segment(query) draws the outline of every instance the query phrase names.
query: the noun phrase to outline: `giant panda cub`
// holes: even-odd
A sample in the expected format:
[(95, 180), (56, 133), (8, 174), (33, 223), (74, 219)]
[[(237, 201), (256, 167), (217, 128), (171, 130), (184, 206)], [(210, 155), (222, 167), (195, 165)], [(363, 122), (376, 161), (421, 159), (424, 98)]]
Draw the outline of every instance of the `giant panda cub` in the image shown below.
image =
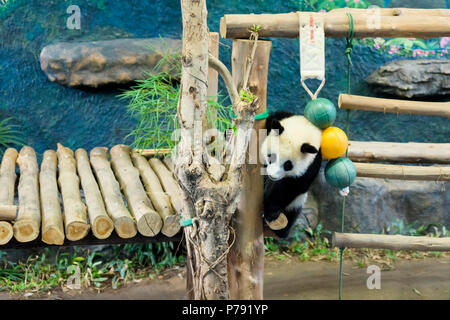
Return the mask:
[[(281, 111), (268, 116), (266, 123), (267, 135), (261, 146), (261, 152), (266, 170), (266, 175), (264, 185), (264, 200), (263, 217), (279, 238), (286, 238), (300, 213), (307, 197), (307, 191), (319, 172), (321, 166), (322, 158), (320, 150), (322, 131), (303, 116)], [(271, 224), (279, 218), (282, 212), (287, 219), (287, 226), (277, 230)]]

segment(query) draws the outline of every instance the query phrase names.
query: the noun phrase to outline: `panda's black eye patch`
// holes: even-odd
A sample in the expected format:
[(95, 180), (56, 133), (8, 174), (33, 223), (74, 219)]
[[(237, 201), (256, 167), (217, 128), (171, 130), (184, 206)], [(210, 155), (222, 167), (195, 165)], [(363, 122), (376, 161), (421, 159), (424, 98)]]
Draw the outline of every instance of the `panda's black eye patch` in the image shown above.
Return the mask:
[(301, 147), (301, 152), (304, 153), (309, 153), (313, 154), (318, 153), (318, 150), (313, 146), (307, 143), (304, 143)]
[(289, 160), (285, 162), (284, 162), (283, 166), (285, 171), (289, 171), (293, 169), (293, 165), (291, 161)]

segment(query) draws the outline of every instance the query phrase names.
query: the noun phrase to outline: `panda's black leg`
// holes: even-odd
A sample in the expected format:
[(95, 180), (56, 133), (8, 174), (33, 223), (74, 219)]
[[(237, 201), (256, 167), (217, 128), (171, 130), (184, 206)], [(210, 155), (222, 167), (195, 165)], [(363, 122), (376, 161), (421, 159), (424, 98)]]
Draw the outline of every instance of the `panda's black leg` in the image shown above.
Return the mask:
[(272, 204), (268, 205), (267, 204), (264, 206), (264, 210), (262, 214), (262, 215), (264, 219), (265, 220), (270, 223), (271, 222), (278, 219), (278, 218), (283, 211), (284, 208), (282, 208), (278, 206)]
[(274, 232), (278, 237), (283, 239), (287, 238), (289, 234), (291, 229), (302, 210), (302, 207), (291, 210), (286, 210), (283, 212), (286, 216), (288, 220), (288, 223), (286, 227), (280, 230), (274, 230)]

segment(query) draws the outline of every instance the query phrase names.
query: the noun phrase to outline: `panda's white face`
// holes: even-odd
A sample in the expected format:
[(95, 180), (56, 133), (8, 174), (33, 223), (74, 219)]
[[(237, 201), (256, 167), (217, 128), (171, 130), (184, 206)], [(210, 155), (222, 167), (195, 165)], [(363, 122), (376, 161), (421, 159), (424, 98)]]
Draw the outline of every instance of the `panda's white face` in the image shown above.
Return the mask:
[(298, 177), (303, 175), (314, 160), (320, 148), (321, 142), (322, 131), (302, 116), (293, 116), (284, 119), (279, 122), (280, 130), (276, 130), (272, 129), (267, 137), (262, 144), (261, 151), (268, 176), (273, 180), (279, 180), (288, 177)]

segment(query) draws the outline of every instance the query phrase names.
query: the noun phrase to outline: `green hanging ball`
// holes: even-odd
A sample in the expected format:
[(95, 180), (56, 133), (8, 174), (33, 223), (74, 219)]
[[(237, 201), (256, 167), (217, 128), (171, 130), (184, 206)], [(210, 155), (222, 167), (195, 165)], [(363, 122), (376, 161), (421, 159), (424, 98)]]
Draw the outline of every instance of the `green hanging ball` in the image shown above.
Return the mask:
[(356, 178), (356, 168), (352, 161), (345, 157), (341, 157), (329, 161), (325, 169), (325, 177), (327, 182), (331, 185), (340, 189), (350, 186)]
[(304, 115), (310, 122), (321, 129), (325, 129), (333, 124), (336, 118), (336, 109), (334, 105), (330, 100), (323, 98), (318, 98), (309, 102), (308, 102), (305, 108)]

